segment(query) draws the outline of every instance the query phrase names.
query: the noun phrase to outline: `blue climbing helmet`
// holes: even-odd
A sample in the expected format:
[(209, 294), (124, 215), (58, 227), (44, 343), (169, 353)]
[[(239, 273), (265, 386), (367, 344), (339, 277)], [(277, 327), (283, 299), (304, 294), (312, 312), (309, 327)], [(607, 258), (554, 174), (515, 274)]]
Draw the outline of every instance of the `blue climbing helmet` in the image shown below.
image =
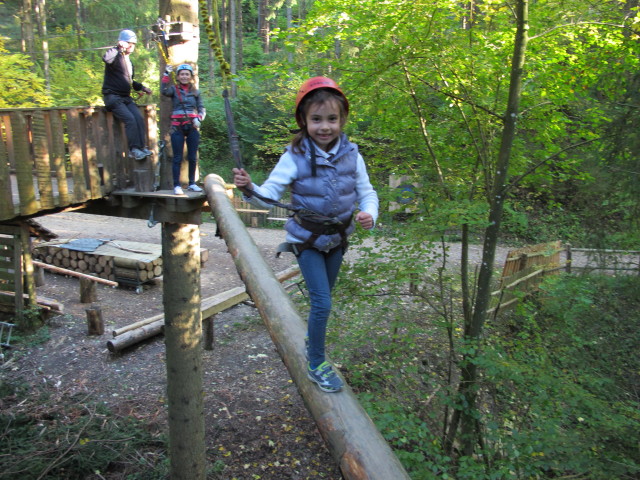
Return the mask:
[(118, 39), (118, 41), (124, 41), (130, 43), (137, 43), (137, 37), (135, 33), (133, 31), (124, 29), (120, 33)]
[(178, 66), (176, 70), (176, 74), (183, 70), (187, 70), (190, 71), (190, 72), (193, 77), (194, 73), (193, 68), (188, 64), (182, 64)]

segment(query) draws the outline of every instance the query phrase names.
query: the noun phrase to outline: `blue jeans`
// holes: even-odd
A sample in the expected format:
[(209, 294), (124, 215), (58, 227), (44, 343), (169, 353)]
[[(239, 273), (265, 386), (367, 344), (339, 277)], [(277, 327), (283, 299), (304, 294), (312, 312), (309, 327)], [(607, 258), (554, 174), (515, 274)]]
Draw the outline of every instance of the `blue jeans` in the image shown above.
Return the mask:
[(126, 136), (128, 141), (128, 145), (129, 149), (137, 148), (140, 149), (144, 148), (146, 144), (146, 133), (144, 120), (140, 112), (138, 107), (130, 96), (123, 96), (112, 94), (107, 94), (103, 96), (106, 110), (112, 112), (115, 117), (124, 123)]
[(199, 143), (200, 134), (197, 128), (189, 126), (187, 131), (183, 131), (178, 125), (171, 128), (171, 141), (173, 156), (172, 170), (174, 187), (180, 186), (180, 175), (181, 165), (183, 158), (183, 153), (185, 142), (187, 146), (188, 170), (188, 185), (195, 184), (195, 177), (197, 161), (197, 151)]
[(327, 323), (331, 310), (332, 303), (331, 292), (335, 284), (343, 259), (343, 249), (340, 245), (329, 252), (321, 252), (313, 248), (304, 249), (297, 259), (308, 290), (310, 299), (310, 310), (308, 320), (308, 331), (309, 343), (308, 354), (311, 368), (315, 368), (325, 361), (325, 344)]

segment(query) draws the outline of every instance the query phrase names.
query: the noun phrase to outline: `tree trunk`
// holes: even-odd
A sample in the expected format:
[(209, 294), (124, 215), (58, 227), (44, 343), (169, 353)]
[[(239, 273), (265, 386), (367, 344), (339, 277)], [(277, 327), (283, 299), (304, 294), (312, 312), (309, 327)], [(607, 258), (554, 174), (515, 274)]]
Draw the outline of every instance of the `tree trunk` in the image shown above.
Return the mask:
[(43, 67), (45, 79), (46, 91), (50, 93), (51, 87), (49, 61), (49, 56), (46, 21), (46, 9), (45, 0), (36, 0), (35, 7), (36, 18), (39, 35), (42, 42), (43, 60)]
[(162, 251), (165, 269), (163, 286), (164, 326), (166, 349), (167, 386), (169, 426), (170, 479), (175, 480), (204, 480), (206, 476), (205, 437), (204, 424), (202, 354), (202, 330), (200, 310), (201, 299), (200, 290), (200, 248), (199, 226), (193, 225), (162, 223)]
[[(215, 63), (215, 56), (211, 45), (207, 41), (208, 63), (209, 70), (208, 83), (208, 88), (210, 96), (215, 94), (215, 71), (214, 67)], [(212, 0), (207, 0), (207, 13), (206, 18), (208, 18), (208, 22), (211, 26), (213, 23), (212, 8)], [(204, 18), (204, 11), (203, 16)]]
[(75, 19), (75, 23), (74, 27), (77, 35), (77, 43), (78, 49), (82, 49), (82, 14), (81, 16), (82, 9), (81, 0), (75, 0), (76, 12)]
[(259, 0), (258, 20), (258, 24), (259, 38), (261, 39), (263, 47), (263, 52), (267, 55), (269, 52), (270, 47), (269, 40), (269, 34), (270, 30), (268, 18), (269, 11), (270, 9), (269, 4), (269, 0)]
[[(287, 30), (291, 29), (293, 25), (292, 17), (292, 13), (291, 0), (286, 0), (286, 20)], [(293, 65), (293, 59), (294, 61), (293, 53), (290, 49), (287, 53), (287, 62), (291, 65)]]
[[(459, 387), (460, 394), (465, 398), (466, 407), (460, 414), (461, 429), (464, 455), (471, 455), (478, 437), (475, 416), (477, 393), (477, 366), (473, 360), (477, 353), (490, 299), (492, 275), (495, 261), (496, 248), (499, 235), (504, 204), (505, 189), (511, 151), (515, 136), (517, 119), (521, 94), (521, 86), (525, 56), (528, 38), (528, 0), (518, 0), (516, 6), (517, 29), (512, 60), (508, 102), (504, 120), (501, 143), (490, 200), (489, 225), (485, 231), (482, 259), (477, 284), (477, 292), (471, 322), (465, 326), (465, 334), (466, 350), (476, 352), (465, 355), (461, 363), (461, 379)], [(452, 419), (452, 426), (449, 431), (447, 445), (450, 449), (456, 432), (456, 422)]]
[(237, 17), (236, 24), (237, 22), (236, 31), (238, 32), (237, 37), (237, 68), (240, 72), (244, 67), (243, 60), (243, 38), (244, 24), (242, 10), (242, 0), (237, 0), (237, 5), (236, 9), (237, 13)]
[(34, 32), (32, 12), (33, 12), (33, 5), (32, 0), (23, 0), (23, 5), (21, 15), (22, 25), (21, 23), (22, 35), (22, 40), (21, 45), (23, 53), (26, 53), (32, 60), (31, 70), (35, 73), (36, 67), (36, 61), (34, 49)]

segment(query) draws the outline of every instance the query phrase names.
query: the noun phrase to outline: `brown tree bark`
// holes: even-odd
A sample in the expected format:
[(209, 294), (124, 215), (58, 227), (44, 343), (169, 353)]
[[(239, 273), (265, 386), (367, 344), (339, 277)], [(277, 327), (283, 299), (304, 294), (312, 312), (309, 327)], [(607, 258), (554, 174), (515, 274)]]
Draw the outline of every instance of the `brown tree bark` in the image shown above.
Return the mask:
[(85, 278), (80, 278), (80, 303), (94, 303), (97, 299), (97, 286), (95, 282), (91, 279)]
[(166, 353), (168, 414), (169, 418), (169, 442), (170, 476), (171, 480), (204, 480), (206, 476), (205, 436), (204, 423), (202, 355), (202, 330), (200, 310), (201, 299), (200, 290), (200, 245), (199, 226), (193, 225), (162, 223), (162, 254), (165, 268), (163, 287), (164, 325)]
[(86, 310), (87, 319), (88, 325), (88, 335), (103, 335), (105, 330), (102, 312), (100, 307), (92, 307)]

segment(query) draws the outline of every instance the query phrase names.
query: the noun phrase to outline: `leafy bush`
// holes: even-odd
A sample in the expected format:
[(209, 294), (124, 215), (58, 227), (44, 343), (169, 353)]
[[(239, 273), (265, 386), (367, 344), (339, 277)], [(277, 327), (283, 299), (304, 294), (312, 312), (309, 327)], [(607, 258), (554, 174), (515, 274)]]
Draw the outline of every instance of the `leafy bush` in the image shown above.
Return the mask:
[(334, 297), (334, 317), (329, 324), (328, 343), (354, 391), (414, 479), (446, 478), (469, 479), (554, 478), (564, 476), (600, 479), (635, 478), (640, 471), (640, 458), (637, 447), (640, 437), (640, 359), (636, 353), (640, 340), (640, 279), (636, 276), (619, 277), (554, 275), (543, 284), (540, 294), (523, 304), (511, 316), (498, 318), (487, 327), (484, 348), (476, 363), (482, 373), (477, 416), (482, 428), (482, 442), (478, 456), (465, 457), (458, 450), (447, 456), (441, 442), (453, 410), (463, 408), (457, 395), (457, 363), (462, 350), (462, 317), (460, 309), (459, 278), (448, 277), (435, 253), (411, 228), (374, 247), (359, 247), (360, 258), (346, 264)]

